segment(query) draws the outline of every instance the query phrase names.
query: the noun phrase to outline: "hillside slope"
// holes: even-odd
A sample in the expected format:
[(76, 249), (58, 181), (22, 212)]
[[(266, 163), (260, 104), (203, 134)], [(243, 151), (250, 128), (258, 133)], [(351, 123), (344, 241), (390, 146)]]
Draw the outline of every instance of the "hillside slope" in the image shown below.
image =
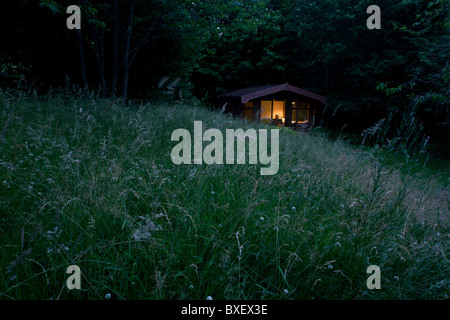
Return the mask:
[[(330, 141), (319, 134), (303, 134), (284, 129), (280, 131), (280, 164), (278, 174), (271, 176), (260, 176), (259, 165), (174, 165), (169, 154), (176, 143), (171, 141), (171, 132), (181, 127), (192, 131), (194, 121), (203, 121), (203, 129), (268, 128), (205, 109), (201, 105), (178, 103), (123, 104), (75, 92), (42, 96), (0, 92), (0, 177), (0, 299), (103, 299), (108, 292), (114, 299), (204, 299), (208, 296), (218, 299), (447, 299), (449, 288), (449, 201), (448, 178), (408, 169), (408, 163), (387, 164), (393, 160), (379, 149), (357, 150), (341, 141)], [(65, 290), (68, 265), (78, 265), (82, 271), (81, 290)], [(369, 290), (366, 285), (367, 267), (375, 264), (381, 268), (381, 290)]]

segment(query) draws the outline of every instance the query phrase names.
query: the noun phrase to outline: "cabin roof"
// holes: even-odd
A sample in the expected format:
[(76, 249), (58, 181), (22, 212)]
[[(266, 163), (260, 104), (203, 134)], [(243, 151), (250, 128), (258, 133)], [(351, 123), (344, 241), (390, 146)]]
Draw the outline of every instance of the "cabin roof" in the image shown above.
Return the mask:
[(245, 88), (233, 91), (221, 95), (218, 97), (225, 98), (240, 98), (241, 103), (245, 103), (251, 100), (255, 99), (283, 91), (287, 91), (292, 92), (297, 94), (320, 102), (321, 103), (326, 104), (327, 98), (318, 94), (285, 83), (286, 84), (270, 85), (253, 87)]

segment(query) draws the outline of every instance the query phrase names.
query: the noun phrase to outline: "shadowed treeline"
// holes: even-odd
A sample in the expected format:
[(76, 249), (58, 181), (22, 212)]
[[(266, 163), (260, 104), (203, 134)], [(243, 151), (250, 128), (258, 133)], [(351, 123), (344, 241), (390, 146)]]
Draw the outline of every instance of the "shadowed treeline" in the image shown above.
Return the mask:
[[(288, 82), (329, 97), (323, 125), (334, 131), (346, 134), (352, 140), (381, 120), (391, 118), (392, 128), (388, 135), (391, 140), (396, 134), (394, 128), (400, 123), (412, 100), (418, 98), (417, 119), (423, 125), (423, 135), (428, 136), (430, 149), (435, 154), (448, 155), (449, 118), (448, 107), (449, 1), (376, 1), (381, 10), (381, 29), (369, 30), (365, 24), (370, 15), (366, 11), (372, 1), (338, 0), (315, 1), (267, 0), (235, 1), (231, 0), (196, 1), (179, 0), (175, 1), (149, 0), (113, 1), (25, 0), (5, 2), (2, 6), (0, 36), (0, 81), (2, 86), (34, 88), (44, 92), (51, 88), (74, 84), (109, 97), (153, 99), (161, 79), (169, 79), (177, 85), (169, 91), (181, 97), (195, 96), (213, 105), (218, 94), (248, 86)], [(66, 7), (77, 4), (81, 10), (81, 30), (66, 29)]]

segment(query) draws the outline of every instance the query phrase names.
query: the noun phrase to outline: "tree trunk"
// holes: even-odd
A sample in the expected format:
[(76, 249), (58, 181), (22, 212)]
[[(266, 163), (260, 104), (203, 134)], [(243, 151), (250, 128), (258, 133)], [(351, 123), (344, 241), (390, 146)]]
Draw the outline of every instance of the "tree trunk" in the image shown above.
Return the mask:
[(122, 97), (125, 103), (127, 101), (129, 73), (130, 66), (129, 65), (129, 61), (130, 47), (131, 37), (133, 29), (133, 16), (134, 12), (135, 0), (131, 0), (130, 7), (130, 11), (129, 22), (125, 36), (125, 48), (123, 65), (124, 67), (123, 86), (123, 90)]
[(79, 30), (76, 30), (77, 34), (78, 49), (79, 53), (80, 67), (81, 78), (83, 89), (88, 90), (89, 90), (86, 73), (85, 59), (83, 45), (83, 41), (82, 36), (81, 29), (77, 29)]
[[(325, 76), (325, 82), (326, 96), (328, 96), (328, 91), (329, 93), (328, 86), (328, 64), (326, 65)], [(323, 127), (324, 123), (324, 119), (326, 110), (327, 108), (327, 104), (326, 104), (323, 109), (322, 113), (320, 117), (319, 126), (322, 127)]]
[(101, 70), (102, 90), (103, 97), (107, 97), (107, 87), (105, 75), (105, 71), (104, 54), (104, 28), (101, 29), (100, 46), (100, 54)]
[(111, 90), (112, 96), (116, 96), (117, 85), (118, 79), (118, 41), (119, 25), (118, 0), (114, 0), (114, 25), (113, 46), (113, 66), (112, 85)]
[(104, 35), (104, 31), (101, 27), (100, 36), (97, 35), (97, 30), (95, 25), (92, 25), (92, 30), (94, 38), (94, 46), (97, 63), (99, 70), (102, 89), (102, 97), (106, 97), (107, 95), (106, 81), (105, 77), (104, 66), (104, 53), (103, 55), (104, 47), (104, 40), (103, 42)]

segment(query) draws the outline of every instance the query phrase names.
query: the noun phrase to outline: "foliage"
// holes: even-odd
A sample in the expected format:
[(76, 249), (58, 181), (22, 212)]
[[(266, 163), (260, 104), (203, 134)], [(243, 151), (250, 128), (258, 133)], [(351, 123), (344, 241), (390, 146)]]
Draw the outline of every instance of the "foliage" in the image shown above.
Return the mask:
[[(383, 91), (387, 96), (402, 95), (410, 99), (410, 105), (414, 105), (414, 112), (416, 116), (426, 122), (425, 129), (435, 140), (448, 141), (450, 118), (448, 110), (450, 81), (449, 59), (450, 45), (450, 18), (448, 14), (450, 10), (450, 5), (448, 1), (424, 1), (420, 3), (424, 10), (416, 15), (416, 21), (410, 25), (396, 25), (396, 29), (403, 33), (414, 45), (415, 58), (413, 62), (406, 66), (407, 74), (400, 82), (393, 81), (379, 82), (377, 89)], [(405, 109), (402, 119), (406, 117), (411, 110)]]
[[(366, 23), (368, 16), (366, 10), (372, 1), (334, 0), (315, 1), (307, 0), (256, 0), (166, 1), (162, 0), (98, 1), (39, 0), (41, 1), (7, 2), (3, 11), (5, 26), (0, 32), (4, 45), (0, 51), (1, 76), (2, 84), (14, 86), (19, 82), (47, 90), (51, 87), (63, 86), (70, 82), (95, 91), (100, 86), (103, 97), (120, 96), (127, 100), (128, 96), (147, 99), (158, 90), (158, 82), (166, 77), (180, 80), (173, 92), (190, 91), (197, 97), (214, 104), (219, 94), (247, 86), (288, 82), (292, 84), (328, 96), (328, 103), (321, 125), (336, 131), (344, 127), (347, 132), (359, 135), (363, 130), (394, 113), (398, 115), (391, 119), (393, 128), (398, 126), (413, 97), (420, 97), (420, 106), (416, 114), (436, 151), (442, 151), (442, 156), (450, 149), (446, 138), (449, 134), (448, 103), (449, 73), (448, 62), (449, 42), (448, 1), (400, 1), (378, 0), (382, 14), (380, 30), (367, 30)], [(70, 4), (78, 4), (82, 11), (83, 28), (78, 32), (65, 29), (65, 7)], [(36, 14), (43, 19), (35, 19)]]

